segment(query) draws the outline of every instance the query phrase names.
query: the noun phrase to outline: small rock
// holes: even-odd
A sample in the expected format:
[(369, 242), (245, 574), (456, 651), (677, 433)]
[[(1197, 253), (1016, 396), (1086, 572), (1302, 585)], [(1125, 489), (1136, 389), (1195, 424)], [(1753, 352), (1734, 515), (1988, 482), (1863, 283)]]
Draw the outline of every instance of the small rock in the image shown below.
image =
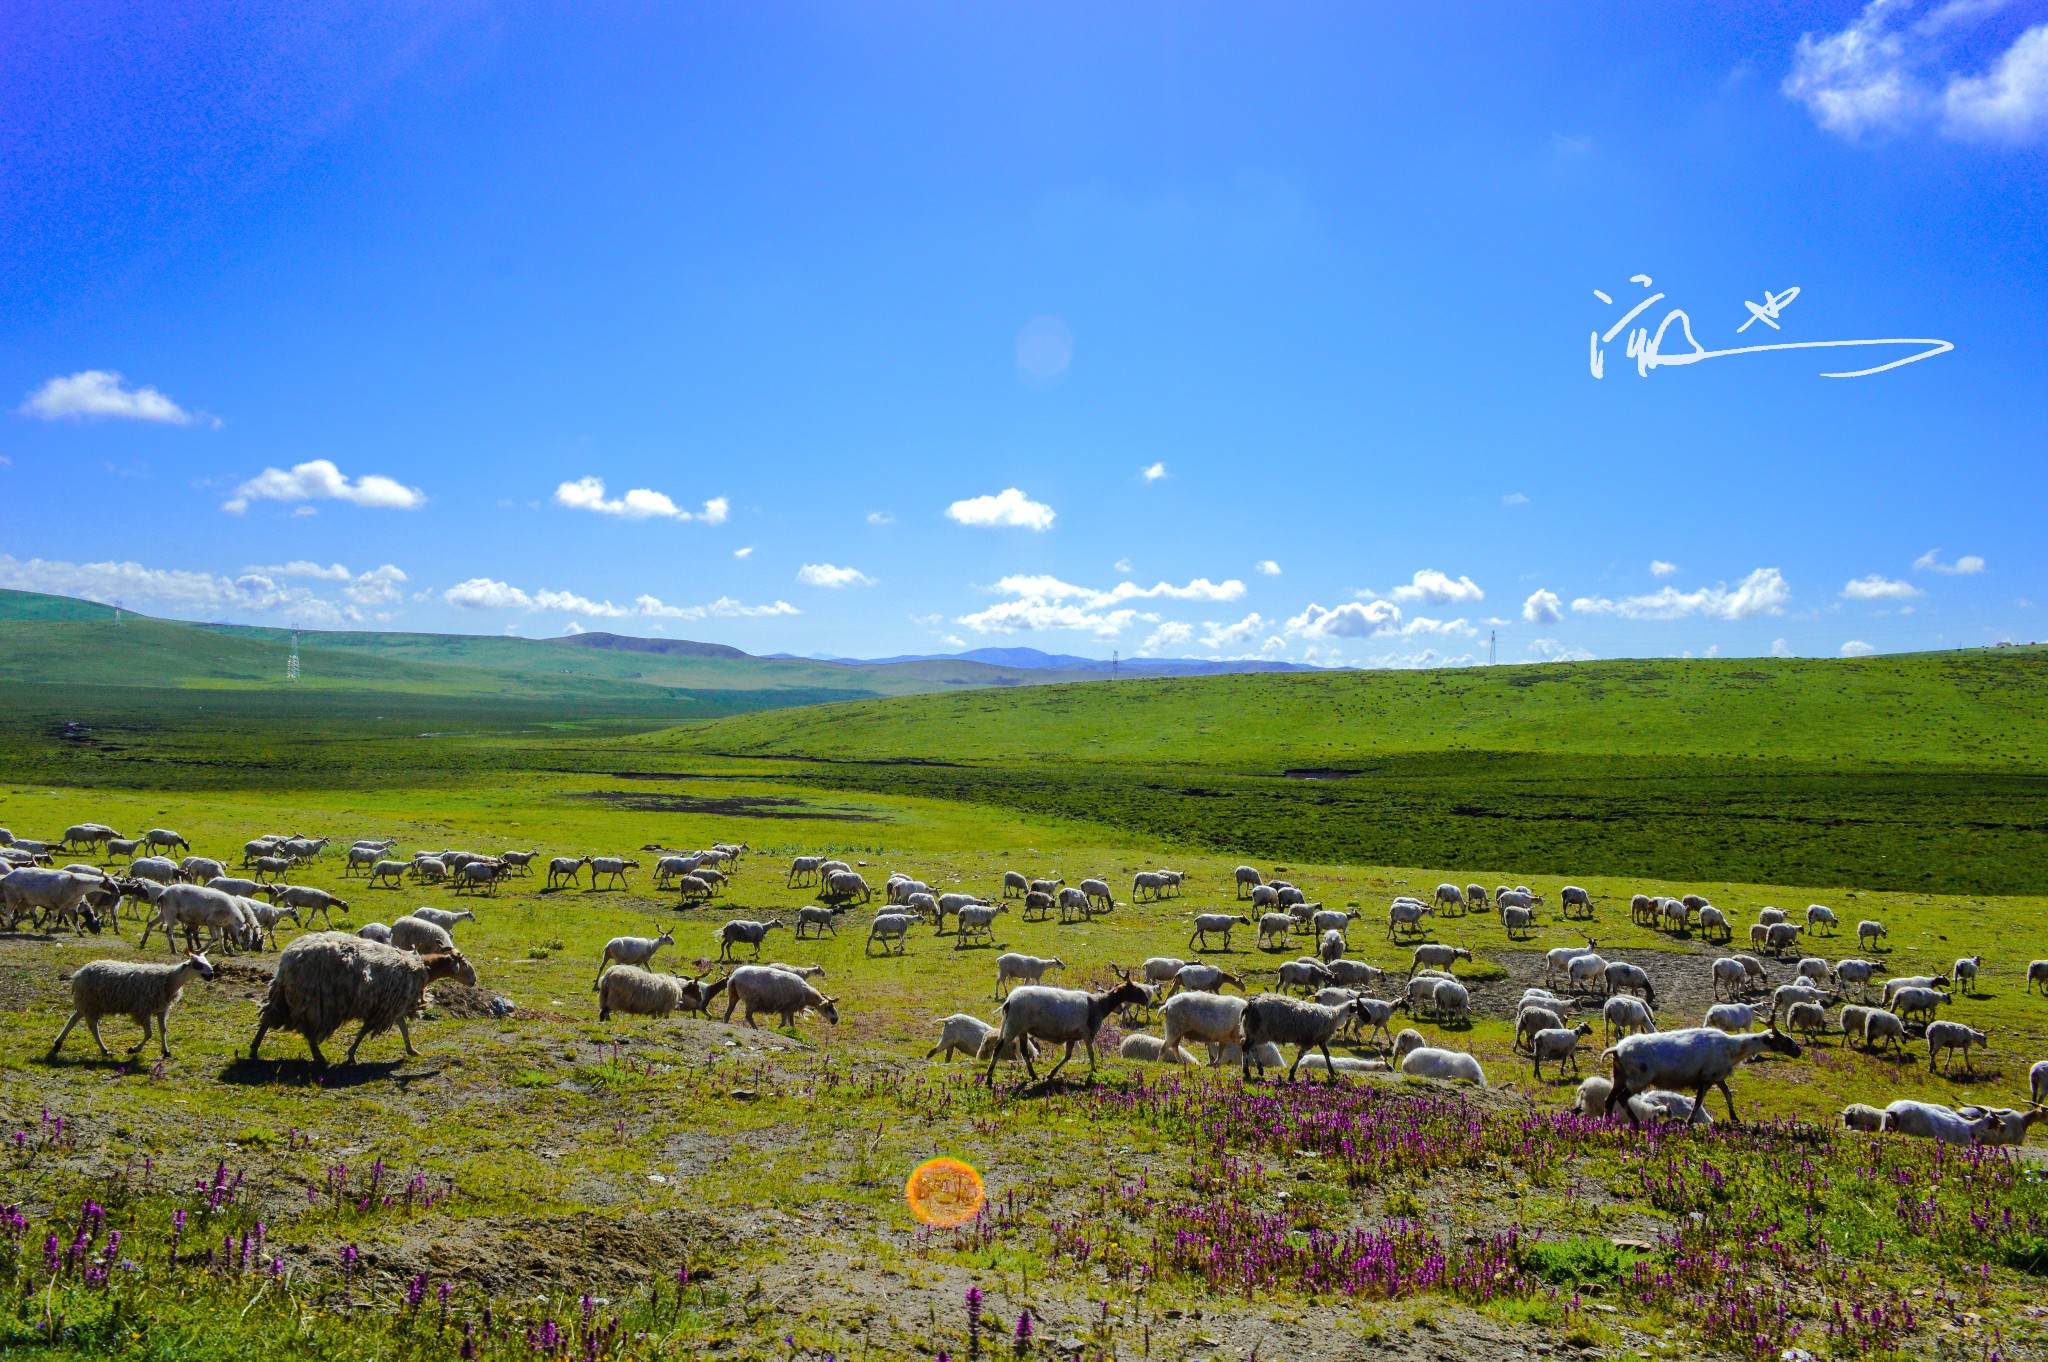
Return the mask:
[(512, 1000), (501, 995), (492, 997), (489, 1005), (494, 1016), (501, 1018), (511, 1015), (516, 1009), (516, 1003)]
[(738, 1088), (731, 1091), (729, 1095), (734, 1101), (751, 1102), (759, 1100), (759, 1095), (754, 1089)]

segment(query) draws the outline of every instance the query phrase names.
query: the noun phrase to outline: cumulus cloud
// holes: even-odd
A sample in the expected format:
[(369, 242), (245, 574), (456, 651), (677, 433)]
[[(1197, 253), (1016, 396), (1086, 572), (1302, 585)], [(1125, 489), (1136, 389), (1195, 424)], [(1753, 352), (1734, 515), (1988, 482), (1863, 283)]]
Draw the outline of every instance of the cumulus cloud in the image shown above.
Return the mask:
[[(397, 601), (406, 574), (391, 564), (358, 575), (309, 563), (251, 568), (233, 577), (201, 571), (153, 568), (129, 560), (82, 563), (39, 559), (19, 560), (0, 553), (0, 587), (67, 596), (218, 619), (236, 615), (261, 615), (313, 625), (338, 625), (363, 621), (365, 609)], [(293, 577), (342, 585), (339, 599), (290, 582)]]
[(1184, 646), (1195, 634), (1194, 625), (1177, 621), (1167, 621), (1160, 624), (1145, 640), (1141, 646), (1141, 651), (1150, 652), (1164, 648)]
[(806, 585), (835, 589), (850, 586), (873, 585), (874, 579), (854, 568), (837, 566), (827, 563), (802, 565), (797, 574), (797, 580)]
[(752, 555), (754, 548), (753, 546), (745, 546), (733, 550), (733, 556), (737, 559), (744, 559)]
[(1757, 568), (1732, 589), (1723, 584), (1684, 593), (1668, 585), (1657, 592), (1614, 600), (1597, 597), (1575, 598), (1571, 608), (1575, 613), (1616, 616), (1641, 620), (1670, 620), (1694, 616), (1738, 622), (1762, 615), (1780, 615), (1792, 595), (1778, 568)]
[(956, 501), (947, 508), (946, 516), (963, 525), (977, 527), (1020, 527), (1042, 532), (1051, 528), (1057, 513), (1048, 505), (1030, 500), (1019, 488), (1011, 487), (1000, 493)]
[(1453, 579), (1434, 568), (1415, 571), (1410, 582), (1394, 588), (1387, 593), (1388, 598), (1400, 602), (1425, 602), (1433, 604), (1460, 604), (1484, 600), (1484, 591), (1468, 577)]
[(977, 633), (992, 634), (1053, 630), (1088, 631), (1099, 638), (1118, 638), (1136, 619), (1156, 623), (1159, 616), (1144, 614), (1129, 608), (1107, 611), (1091, 609), (1082, 605), (1027, 596), (1023, 599), (1001, 602), (984, 610), (959, 617), (956, 622)]
[(1924, 592), (1903, 580), (1887, 579), (1875, 572), (1862, 578), (1854, 579), (1846, 584), (1841, 593), (1845, 599), (1864, 601), (1888, 601), (1909, 600), (1922, 596)]
[(1113, 564), (1113, 569), (1120, 574), (1129, 574), (1132, 570), (1132, 560), (1128, 557), (1123, 557)]
[(1546, 589), (1539, 589), (1527, 598), (1522, 608), (1522, 618), (1530, 623), (1540, 625), (1553, 625), (1563, 620), (1562, 602), (1558, 594)]
[(1952, 563), (1943, 563), (1939, 557), (1941, 550), (1937, 548), (1930, 550), (1914, 561), (1913, 568), (1919, 571), (1930, 571), (1950, 575), (1974, 575), (1985, 571), (1986, 565), (1984, 558), (1974, 555), (1965, 555), (1958, 558)]
[(1205, 647), (1215, 650), (1242, 646), (1260, 633), (1266, 626), (1266, 621), (1256, 611), (1234, 623), (1205, 622), (1203, 642)]
[(1281, 575), (1282, 570), (1275, 560), (1261, 560), (1256, 566), (1256, 570), (1263, 575), (1274, 576)]
[(1368, 602), (1349, 602), (1330, 610), (1312, 602), (1300, 614), (1288, 620), (1286, 626), (1289, 634), (1311, 638), (1361, 638), (1394, 631), (1402, 625), (1402, 610), (1388, 602), (1376, 600)]
[(334, 461), (319, 459), (294, 465), (289, 471), (268, 466), (261, 474), (240, 484), (222, 509), (236, 515), (245, 512), (252, 501), (265, 500), (291, 504), (333, 499), (365, 508), (415, 510), (426, 504), (425, 493), (382, 475), (365, 475), (352, 480), (341, 473)]
[(867, 514), (866, 520), (869, 525), (884, 526), (895, 523), (895, 517), (892, 513), (885, 511), (875, 511)]
[(1241, 598), (1246, 592), (1245, 584), (1235, 578), (1217, 584), (1206, 578), (1195, 578), (1183, 586), (1161, 581), (1150, 587), (1142, 587), (1133, 582), (1120, 582), (1107, 591), (1075, 585), (1049, 575), (1011, 575), (998, 580), (993, 590), (1001, 594), (1054, 601), (1077, 600), (1092, 608), (1101, 608), (1136, 599), (1169, 599), (1226, 602)]
[(1679, 571), (1678, 565), (1664, 560), (1653, 560), (1650, 564), (1648, 570), (1655, 577), (1662, 578), (1674, 575)]
[(120, 419), (178, 425), (190, 425), (196, 418), (158, 390), (151, 387), (123, 388), (120, 374), (103, 370), (88, 370), (61, 377), (53, 377), (28, 397), (18, 411), (23, 415), (48, 420), (71, 419)]
[(1594, 654), (1580, 647), (1566, 644), (1554, 639), (1538, 638), (1530, 641), (1529, 654), (1541, 661), (1554, 662), (1584, 661), (1593, 660)]
[(1876, 651), (1872, 644), (1859, 640), (1850, 640), (1841, 644), (1840, 655), (1844, 657), (1858, 657), (1870, 655)]
[(620, 498), (607, 498), (605, 482), (599, 477), (588, 476), (577, 480), (563, 482), (556, 488), (553, 499), (558, 506), (633, 520), (652, 519), (695, 520), (714, 525), (725, 523), (729, 513), (729, 501), (722, 496), (704, 501), (701, 511), (693, 513), (680, 507), (666, 494), (647, 488), (630, 489)]
[(1141, 476), (1147, 483), (1159, 481), (1169, 476), (1165, 465), (1162, 461), (1153, 463), (1141, 470)]
[(445, 590), (441, 595), (448, 604), (467, 611), (518, 610), (530, 613), (570, 613), (614, 619), (633, 617), (699, 619), (710, 617), (741, 617), (799, 615), (798, 608), (779, 600), (770, 605), (749, 606), (726, 596), (708, 605), (672, 606), (651, 595), (637, 596), (630, 606), (620, 606), (608, 601), (596, 601), (573, 592), (548, 589), (527, 590), (496, 579), (477, 577)]
[(1983, 73), (1956, 71), (1951, 35), (2004, 6), (1979, 0), (1952, 0), (1915, 20), (1916, 0), (1873, 0), (1846, 27), (1835, 33), (1802, 35), (1796, 46), (1792, 66), (1781, 87), (1783, 94), (1803, 104), (1821, 128), (1848, 137), (1931, 126), (1950, 138), (2014, 144), (2036, 140), (2048, 132), (2048, 24), (2038, 24), (2020, 32)]

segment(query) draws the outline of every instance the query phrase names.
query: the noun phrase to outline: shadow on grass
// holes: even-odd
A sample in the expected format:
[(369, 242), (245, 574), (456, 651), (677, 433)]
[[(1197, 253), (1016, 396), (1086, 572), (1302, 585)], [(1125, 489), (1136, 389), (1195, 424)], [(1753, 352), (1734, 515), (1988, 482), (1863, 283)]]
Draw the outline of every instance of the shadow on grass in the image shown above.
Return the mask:
[(323, 1069), (308, 1059), (249, 1060), (245, 1057), (232, 1061), (219, 1075), (221, 1081), (238, 1086), (318, 1086), (331, 1090), (356, 1088), (378, 1083), (388, 1083), (402, 1092), (417, 1082), (440, 1078), (444, 1070), (436, 1068), (407, 1073), (399, 1073), (405, 1059), (382, 1061), (358, 1061), (352, 1064), (331, 1063)]

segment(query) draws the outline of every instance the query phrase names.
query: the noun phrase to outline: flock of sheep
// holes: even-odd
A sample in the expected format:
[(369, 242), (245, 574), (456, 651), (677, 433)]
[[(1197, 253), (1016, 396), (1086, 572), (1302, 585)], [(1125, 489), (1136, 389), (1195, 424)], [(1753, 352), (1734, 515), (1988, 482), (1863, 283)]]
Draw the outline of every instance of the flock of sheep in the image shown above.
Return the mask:
[[(360, 1022), (347, 1061), (365, 1038), (396, 1026), (410, 1055), (408, 1023), (436, 979), (476, 980), (451, 935), (473, 912), (426, 907), (346, 933), (330, 929), (346, 900), (284, 878), (328, 849), (331, 839), (272, 833), (243, 844), (242, 879), (167, 828), (126, 840), (104, 824), (78, 824), (54, 844), (23, 840), (0, 828), (0, 927), (119, 928), (121, 904), (133, 901), (144, 919), (142, 939), (183, 932), (187, 954), (175, 963), (94, 960), (71, 976), (73, 1012), (52, 1046), (53, 1055), (81, 1020), (105, 1055), (97, 1024), (107, 1015), (132, 1018), (168, 1057), (167, 1016), (189, 979), (215, 977), (206, 952), (273, 946), (278, 923), (330, 928), (301, 936), (282, 951), (249, 1053), (274, 1029), (299, 1032), (322, 1065), (321, 1043), (347, 1022)], [(1086, 1044), (1092, 1073), (1099, 1030), (1111, 1014), (1157, 1011), (1161, 1033), (1124, 1035), (1123, 1058), (1193, 1064), (1192, 1046), (1206, 1047), (1211, 1064), (1238, 1064), (1246, 1077), (1284, 1064), (1281, 1046), (1295, 1048), (1289, 1080), (1304, 1066), (1329, 1073), (1383, 1071), (1487, 1083), (1477, 1058), (1388, 1025), (1398, 1013), (1444, 1025), (1471, 1021), (1471, 991), (1455, 975), (1468, 947), (1413, 941), (1409, 971), (1386, 998), (1387, 972), (1348, 955), (1357, 912), (1324, 908), (1298, 887), (1242, 865), (1232, 873), (1236, 896), (1260, 913), (1195, 912), (1188, 946), (1229, 950), (1233, 930), (1256, 926), (1258, 948), (1285, 950), (1306, 933), (1315, 951), (1278, 964), (1276, 989), (1247, 995), (1244, 977), (1205, 961), (1153, 956), (1098, 991), (1046, 985), (1063, 960), (1010, 951), (995, 958), (999, 1004), (992, 1022), (964, 1013), (943, 1017), (932, 1057), (965, 1053), (994, 1066), (1019, 1061), (1034, 1080), (1039, 1046), (1066, 1047), (1049, 1080)], [(1861, 958), (1798, 957), (1789, 980), (1773, 988), (1762, 954), (1784, 961), (1801, 940), (1839, 925), (1827, 906), (1811, 905), (1800, 923), (1768, 907), (1748, 934), (1760, 954), (1730, 954), (1711, 963), (1714, 1002), (1699, 1027), (1660, 1030), (1655, 985), (1641, 966), (1601, 956), (1596, 940), (1547, 952), (1545, 986), (1526, 989), (1516, 1005), (1512, 1048), (1561, 1075), (1596, 1028), (1574, 1014), (1596, 1004), (1609, 1048), (1599, 1056), (1608, 1073), (1583, 1080), (1577, 1104), (1589, 1114), (1706, 1121), (1705, 1093), (1717, 1088), (1735, 1117), (1728, 1079), (1752, 1055), (1802, 1053), (1794, 1037), (1840, 1030), (1851, 1043), (1902, 1050), (1917, 1023), (1932, 1066), (1987, 1046), (1986, 1033), (1935, 1013), (1973, 991), (1982, 957), (1960, 958), (1948, 974), (1882, 980), (1879, 1006), (1867, 1005), (1881, 965)], [(807, 1010), (837, 1023), (838, 1003), (815, 985), (821, 967), (759, 962), (764, 939), (790, 923), (734, 918), (713, 929), (720, 957), (734, 968), (716, 981), (656, 971), (651, 962), (674, 935), (612, 938), (593, 984), (601, 1018), (709, 1013), (724, 993), (724, 1018), (776, 1015), (786, 1027)], [(954, 922), (954, 949), (992, 940), (997, 918), (1019, 899), (1023, 920), (1087, 921), (1117, 906), (1106, 880), (1033, 879), (1009, 870), (998, 898), (942, 891), (900, 872), (881, 885), (884, 902), (869, 923), (863, 953), (904, 954), (912, 929)], [(2030, 1071), (2031, 1111), (1911, 1103), (1848, 1107), (1843, 1123), (1966, 1143), (2021, 1143), (2048, 1103), (2048, 1060)], [(342, 874), (490, 892), (504, 879), (528, 874), (540, 852), (419, 852), (401, 861), (388, 838), (348, 846)], [(1443, 884), (1428, 898), (1400, 895), (1388, 905), (1388, 936), (1413, 938), (1427, 919), (1495, 910), (1510, 941), (1532, 933), (1544, 898), (1524, 887)], [(849, 862), (807, 855), (791, 862), (786, 885), (815, 885), (823, 902), (794, 911), (795, 937), (836, 935), (839, 915), (875, 892)], [(654, 882), (687, 906), (723, 891), (748, 848), (725, 842), (692, 854), (655, 847)], [(1733, 940), (1727, 916), (1704, 898), (1635, 895), (1629, 909), (1634, 924)], [(583, 856), (551, 859), (547, 886), (621, 884), (640, 863), (625, 856)], [(1138, 871), (1129, 898), (1163, 900), (1184, 889), (1181, 871)], [(53, 865), (56, 853), (77, 848), (129, 859), (121, 876), (98, 864)], [(1569, 884), (1558, 893), (1565, 919), (1592, 919), (1593, 895)], [(1387, 1059), (1332, 1056), (1331, 1043), (1346, 1038), (1371, 1049), (1384, 1036)], [(2048, 992), (2048, 961), (2033, 961), (2026, 986)], [(1858, 946), (1887, 937), (1882, 922), (1859, 923)]]

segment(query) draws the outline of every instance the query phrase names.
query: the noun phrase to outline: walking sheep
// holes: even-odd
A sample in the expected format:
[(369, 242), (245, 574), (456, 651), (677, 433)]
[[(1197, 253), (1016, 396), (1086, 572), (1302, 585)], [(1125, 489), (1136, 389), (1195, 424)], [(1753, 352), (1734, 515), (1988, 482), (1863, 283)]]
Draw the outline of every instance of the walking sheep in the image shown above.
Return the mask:
[(595, 988), (599, 995), (600, 1007), (599, 1022), (608, 1022), (614, 1012), (628, 1015), (666, 1018), (676, 1011), (707, 1012), (711, 1001), (727, 985), (724, 979), (706, 986), (699, 978), (684, 979), (674, 975), (659, 974), (634, 965), (620, 964), (602, 974)]
[(1532, 1038), (1531, 1055), (1533, 1063), (1533, 1076), (1540, 1082), (1542, 1063), (1549, 1059), (1558, 1066), (1558, 1076), (1562, 1077), (1563, 1066), (1568, 1060), (1575, 1074), (1579, 1071), (1577, 1057), (1580, 1039), (1591, 1035), (1593, 1027), (1591, 1022), (1582, 1022), (1571, 1028), (1547, 1028), (1536, 1032)]
[(389, 944), (399, 950), (412, 951), (419, 954), (444, 953), (454, 949), (452, 937), (447, 930), (428, 920), (409, 915), (396, 919), (390, 926)]
[(1455, 963), (1460, 960), (1470, 962), (1473, 958), (1468, 948), (1435, 943), (1425, 943), (1413, 947), (1409, 977), (1413, 977), (1417, 971), (1426, 968), (1435, 968), (1454, 973)]
[(1883, 923), (1876, 920), (1861, 920), (1858, 926), (1858, 946), (1861, 950), (1867, 941), (1874, 944), (1879, 938), (1888, 938), (1888, 933)]
[[(1032, 984), (1012, 991), (998, 1010), (1002, 1018), (1001, 1044), (1024, 1038), (1065, 1045), (1065, 1053), (1045, 1077), (1048, 1084), (1071, 1059), (1075, 1045), (1087, 1044), (1091, 1079), (1096, 1068), (1095, 1039), (1110, 1012), (1127, 1005), (1147, 1005), (1151, 1000), (1150, 990), (1119, 969), (1119, 983), (1111, 989), (1089, 992)], [(1029, 1077), (1037, 1082), (1037, 1073), (1028, 1053), (1024, 1060)], [(985, 1079), (992, 1084), (996, 1060), (991, 1058)]]
[[(926, 1055), (927, 1060), (942, 1056), (948, 1063), (956, 1052), (975, 1059), (995, 1057), (1014, 1063), (1021, 1057), (1016, 1041), (998, 1054), (999, 1028), (968, 1014), (954, 1014), (936, 1019), (941, 1026), (939, 1041)], [(1027, 1038), (1022, 1045), (1031, 1045)]]
[(883, 944), (885, 954), (889, 952), (889, 942), (894, 941), (895, 947), (894, 954), (903, 955), (907, 950), (907, 931), (916, 919), (905, 913), (881, 913), (873, 920), (867, 940), (864, 946), (864, 955), (872, 953), (872, 946), (877, 940)]
[(720, 944), (719, 959), (729, 961), (733, 959), (733, 947), (738, 944), (750, 944), (753, 948), (753, 958), (758, 960), (762, 943), (768, 932), (786, 926), (777, 918), (763, 922), (743, 919), (730, 920), (717, 929), (716, 936)]
[(1168, 1054), (1176, 1053), (1184, 1040), (1215, 1046), (1240, 1040), (1242, 1015), (1247, 1004), (1244, 998), (1233, 998), (1205, 991), (1187, 990), (1176, 994), (1161, 1007), (1163, 1046)]
[[(1230, 950), (1230, 936), (1235, 927), (1252, 925), (1249, 917), (1239, 914), (1205, 913), (1196, 915), (1193, 919), (1194, 929), (1187, 944), (1194, 949), (1207, 949), (1206, 937), (1210, 934), (1220, 934), (1223, 940), (1222, 950)], [(2044, 968), (2044, 978), (2048, 978), (2048, 968)], [(2048, 962), (2043, 962), (2044, 967), (2048, 967)]]
[(593, 984), (594, 992), (607, 969), (615, 964), (645, 967), (663, 946), (673, 944), (672, 932), (665, 929), (657, 938), (623, 936), (612, 938), (604, 947), (599, 970)]
[[(1246, 1002), (1241, 1022), (1243, 1056), (1240, 1063), (1244, 1078), (1250, 1080), (1254, 1049), (1265, 1043), (1297, 1046), (1295, 1061), (1287, 1071), (1287, 1082), (1294, 1082), (1303, 1057), (1313, 1048), (1329, 1063), (1328, 1043), (1358, 1012), (1358, 1000), (1338, 1006), (1328, 1006), (1271, 992), (1255, 996)], [(1329, 1083), (1337, 1082), (1337, 1070), (1331, 1065)]]
[[(1738, 1065), (1756, 1055), (1772, 1051), (1796, 1058), (1804, 1052), (1796, 1041), (1773, 1028), (1759, 1033), (1732, 1035), (1710, 1027), (1627, 1036), (1601, 1056), (1612, 1061), (1612, 1088), (1604, 1112), (1611, 1117), (1616, 1103), (1625, 1103), (1630, 1094), (1660, 1088), (1693, 1092), (1696, 1106), (1703, 1105), (1708, 1088), (1718, 1088), (1727, 1103), (1730, 1121), (1739, 1121), (1727, 1080)], [(1632, 1126), (1642, 1123), (1630, 1108)]]
[(999, 997), (1005, 994), (1004, 983), (1011, 983), (1013, 987), (1019, 981), (1035, 984), (1041, 982), (1044, 974), (1050, 970), (1065, 968), (1063, 961), (1057, 957), (1043, 958), (1016, 952), (1007, 952), (996, 959), (997, 972), (996, 991)]
[(1933, 1021), (1926, 1027), (1925, 1036), (1928, 1045), (1930, 1072), (1936, 1067), (1936, 1059), (1944, 1051), (1948, 1051), (1948, 1072), (1952, 1072), (1955, 1052), (1961, 1050), (1967, 1072), (1974, 1072), (1969, 1053), (1972, 1046), (1988, 1049), (1988, 1040), (1985, 1032), (1975, 1030), (1964, 1024), (1952, 1021)]
[(340, 932), (319, 932), (300, 937), (281, 953), (248, 1055), (253, 1062), (259, 1057), (261, 1043), (271, 1029), (296, 1031), (306, 1039), (315, 1066), (327, 1067), (319, 1045), (349, 1020), (362, 1024), (343, 1061), (352, 1064), (363, 1039), (397, 1026), (407, 1054), (416, 1056), (407, 1023), (431, 982), (449, 977), (474, 986), (476, 972), (458, 950), (423, 956)]
[(592, 863), (590, 857), (564, 857), (553, 857), (550, 861), (544, 888), (551, 890), (560, 887), (577, 887), (581, 870)]
[(793, 1028), (798, 1014), (808, 1009), (813, 1010), (834, 1026), (840, 1020), (835, 1000), (823, 994), (798, 975), (764, 965), (742, 965), (727, 977), (728, 1003), (723, 1020), (730, 1022), (734, 1009), (741, 1008), (748, 1026), (758, 1029), (756, 1014), (766, 1012), (780, 1015), (783, 1028)]
[(99, 1021), (106, 1016), (129, 1016), (142, 1030), (142, 1036), (127, 1052), (132, 1055), (140, 1051), (150, 1037), (154, 1022), (163, 1058), (169, 1058), (167, 1018), (189, 978), (214, 979), (216, 970), (203, 954), (191, 954), (173, 965), (107, 959), (88, 962), (73, 973), (69, 982), (74, 1010), (48, 1051), (54, 1058), (75, 1026), (83, 1019), (102, 1056), (112, 1057), (99, 1033)]

